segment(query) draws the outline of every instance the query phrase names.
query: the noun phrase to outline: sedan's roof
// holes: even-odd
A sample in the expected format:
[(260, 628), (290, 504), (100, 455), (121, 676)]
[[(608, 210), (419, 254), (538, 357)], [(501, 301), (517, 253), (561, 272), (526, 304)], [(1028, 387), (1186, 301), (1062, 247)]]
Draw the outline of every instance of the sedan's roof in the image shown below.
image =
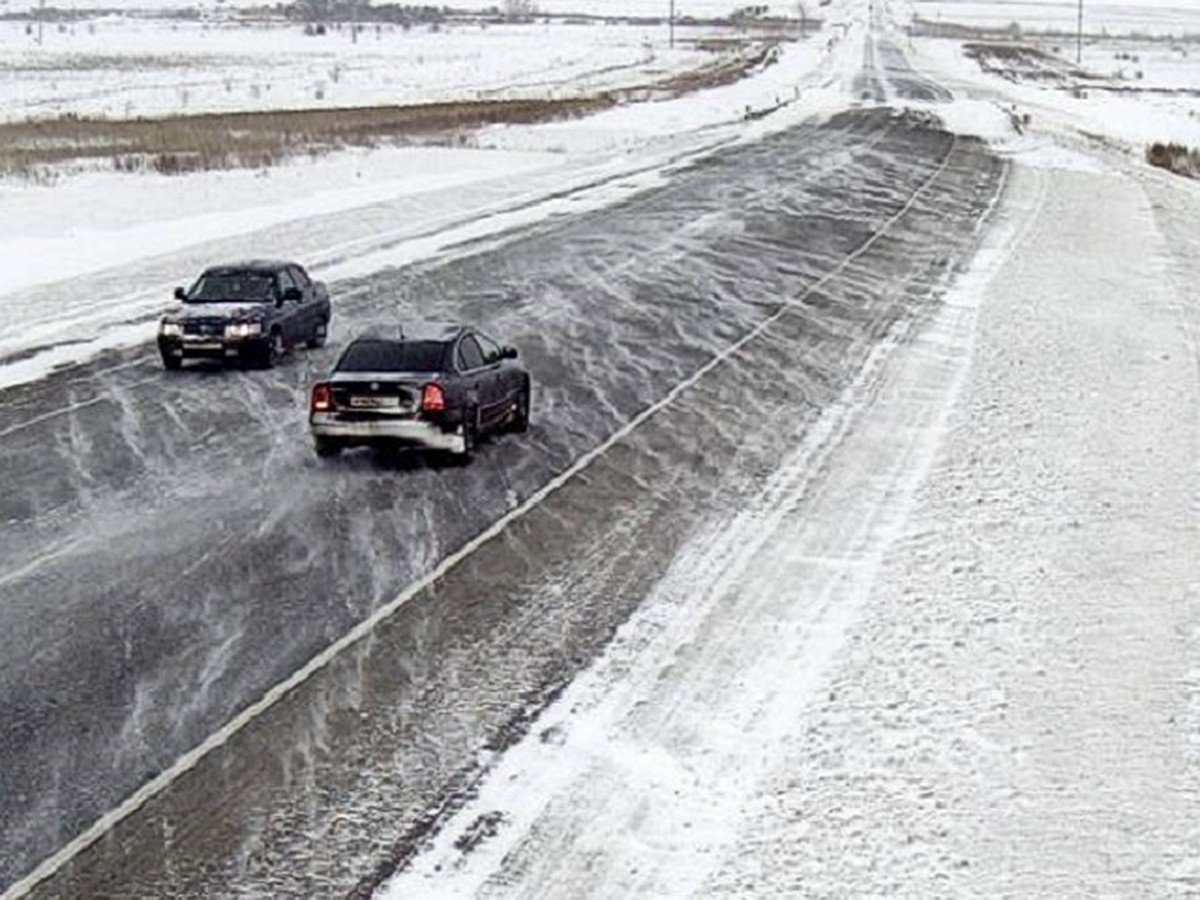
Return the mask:
[(418, 322), (400, 324), (376, 325), (368, 327), (355, 336), (354, 340), (421, 341), (451, 342), (468, 328), (464, 324), (451, 322)]
[(449, 341), (459, 336), (468, 327), (461, 323), (441, 321), (439, 322), (427, 322), (405, 323), (402, 327), (405, 339), (418, 340), (432, 340)]

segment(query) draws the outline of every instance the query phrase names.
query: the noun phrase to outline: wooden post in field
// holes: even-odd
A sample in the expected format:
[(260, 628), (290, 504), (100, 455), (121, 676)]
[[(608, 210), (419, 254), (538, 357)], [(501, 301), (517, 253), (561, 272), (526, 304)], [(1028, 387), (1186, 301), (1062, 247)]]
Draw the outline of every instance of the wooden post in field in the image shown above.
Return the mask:
[(674, 45), (674, 29), (675, 7), (675, 0), (670, 0), (669, 5), (669, 48), (673, 49)]

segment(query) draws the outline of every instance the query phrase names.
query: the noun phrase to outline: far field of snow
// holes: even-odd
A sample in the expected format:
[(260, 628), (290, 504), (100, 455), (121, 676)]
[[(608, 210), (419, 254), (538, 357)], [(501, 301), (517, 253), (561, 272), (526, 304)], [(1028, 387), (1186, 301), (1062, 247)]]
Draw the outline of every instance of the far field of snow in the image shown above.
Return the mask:
[[(1080, 4), (1071, 0), (1013, 0), (1009, 2), (990, 2), (986, 0), (907, 0), (896, 8), (909, 7), (914, 15), (926, 21), (959, 24), (991, 28), (1008, 28), (1014, 25), (1022, 31), (1060, 32), (1076, 35)], [(1087, 0), (1083, 4), (1083, 31), (1086, 36), (1118, 35), (1200, 37), (1200, 7), (1185, 0), (1178, 2), (1139, 2), (1135, 0)]]
[[(554, 15), (579, 15), (607, 17), (667, 18), (672, 0), (534, 0), (533, 7), (536, 13)], [(74, 8), (98, 8), (120, 10), (174, 10), (192, 8), (209, 15), (219, 15), (223, 10), (244, 7), (259, 7), (265, 5), (259, 0), (74, 0)], [(677, 17), (710, 18), (726, 16), (748, 4), (732, 0), (673, 0), (675, 13)], [(465, 0), (459, 3), (433, 5), (467, 11), (505, 9), (505, 0)], [(797, 0), (763, 0), (755, 5), (765, 7), (771, 16), (796, 16)], [(24, 13), (37, 8), (39, 0), (0, 0), (0, 15)], [(812, 0), (811, 5), (816, 8), (819, 0)], [(68, 2), (54, 5), (72, 7)], [(399, 4), (418, 6), (423, 4)]]
[[(1084, 134), (1119, 145), (1136, 156), (1153, 142), (1173, 142), (1200, 148), (1200, 98), (1194, 90), (1200, 71), (1200, 47), (1176, 49), (1152, 44), (1130, 51), (1128, 46), (1109, 41), (1084, 46), (1082, 68), (1090, 76), (1059, 85), (1009, 80), (982, 73), (977, 63), (963, 54), (960, 41), (922, 39), (913, 43), (911, 54), (920, 65), (939, 72), (949, 87), (971, 85), (979, 96), (989, 96), (1006, 108), (1038, 117), (1040, 126), (1067, 129), (1077, 141)], [(1056, 47), (1049, 46), (1042, 49), (1052, 53)]]
[(650, 83), (674, 72), (691, 69), (713, 60), (713, 53), (696, 48), (695, 39), (713, 34), (712, 29), (678, 28), (674, 48), (665, 29), (623, 24), (573, 24), (539, 22), (531, 24), (418, 26), (371, 25), (360, 32), (332, 25), (325, 35), (308, 35), (301, 24), (178, 21), (108, 17), (93, 21), (45, 28), (40, 46), (21, 21), (0, 22), (0, 113), (7, 122), (69, 114), (121, 118), (186, 113), (423, 103), (440, 101), (570, 97)]

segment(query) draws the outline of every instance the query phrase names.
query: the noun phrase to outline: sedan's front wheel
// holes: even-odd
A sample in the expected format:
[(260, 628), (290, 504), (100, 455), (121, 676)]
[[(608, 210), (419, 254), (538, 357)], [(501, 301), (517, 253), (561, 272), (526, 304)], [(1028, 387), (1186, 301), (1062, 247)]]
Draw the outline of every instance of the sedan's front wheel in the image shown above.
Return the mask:
[(519, 393), (510, 422), (510, 427), (513, 432), (523, 433), (528, 430), (530, 422), (530, 386), (527, 380)]

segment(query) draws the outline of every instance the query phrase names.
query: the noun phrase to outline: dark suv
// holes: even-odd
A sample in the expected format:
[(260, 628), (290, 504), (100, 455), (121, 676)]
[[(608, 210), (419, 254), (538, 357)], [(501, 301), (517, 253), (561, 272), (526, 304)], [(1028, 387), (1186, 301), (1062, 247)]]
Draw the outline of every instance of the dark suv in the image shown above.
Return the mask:
[(207, 268), (190, 289), (176, 288), (175, 296), (183, 304), (162, 318), (157, 341), (165, 368), (178, 369), (186, 359), (195, 358), (245, 362), (270, 367), (292, 348), (303, 343), (315, 348), (325, 344), (332, 308), (325, 284), (312, 280), (302, 266), (294, 262), (275, 260), (255, 260)]
[(528, 429), (530, 410), (530, 375), (516, 360), (517, 350), (500, 344), (470, 326), (456, 324), (419, 328), (406, 333), (372, 333), (358, 337), (346, 347), (329, 378), (313, 386), (311, 394), (309, 426), (318, 455), (331, 456), (350, 446), (411, 446), (446, 452), (468, 460), (479, 437), (503, 429), (522, 431)]

